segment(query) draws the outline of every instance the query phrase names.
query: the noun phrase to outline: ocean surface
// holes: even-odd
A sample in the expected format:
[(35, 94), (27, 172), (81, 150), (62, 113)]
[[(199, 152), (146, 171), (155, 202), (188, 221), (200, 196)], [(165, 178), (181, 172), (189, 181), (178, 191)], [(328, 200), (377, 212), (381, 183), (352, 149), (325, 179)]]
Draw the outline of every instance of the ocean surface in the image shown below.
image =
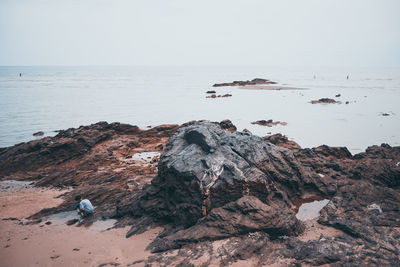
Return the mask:
[[(400, 145), (400, 69), (355, 69), (309, 68), (235, 67), (94, 67), (50, 67), (0, 67), (0, 148), (36, 139), (32, 134), (39, 131), (51, 136), (56, 134), (55, 130), (71, 128), (103, 121), (128, 123), (144, 128), (164, 124), (179, 124), (192, 120), (204, 120), (219, 121), (229, 118), (240, 130), (247, 129), (260, 136), (276, 133), (284, 134), (304, 147), (313, 147), (324, 144), (332, 146), (347, 146), (352, 153), (362, 152), (370, 145), (385, 143), (395, 146)], [(213, 83), (227, 82), (257, 78), (271, 79), (283, 86), (301, 88), (305, 90), (284, 90), (276, 91), (254, 90), (245, 90), (234, 87), (212, 88)], [(288, 122), (286, 126), (265, 127), (251, 124), (251, 122), (262, 119)], [(311, 104), (310, 100), (327, 97), (342, 101), (342, 104)], [(206, 98), (206, 90), (216, 90), (218, 94), (231, 93), (233, 97), (212, 99)], [(384, 112), (390, 116), (381, 116)], [(335, 99), (336, 94), (342, 95)]]

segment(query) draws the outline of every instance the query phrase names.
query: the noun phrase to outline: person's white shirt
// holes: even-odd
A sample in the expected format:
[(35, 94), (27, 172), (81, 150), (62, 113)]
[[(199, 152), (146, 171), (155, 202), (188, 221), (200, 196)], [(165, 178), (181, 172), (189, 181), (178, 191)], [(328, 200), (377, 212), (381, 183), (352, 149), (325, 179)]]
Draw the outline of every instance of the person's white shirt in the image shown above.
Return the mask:
[(82, 200), (79, 204), (79, 209), (81, 210), (83, 209), (85, 213), (92, 213), (94, 210), (94, 208), (90, 201), (87, 199)]

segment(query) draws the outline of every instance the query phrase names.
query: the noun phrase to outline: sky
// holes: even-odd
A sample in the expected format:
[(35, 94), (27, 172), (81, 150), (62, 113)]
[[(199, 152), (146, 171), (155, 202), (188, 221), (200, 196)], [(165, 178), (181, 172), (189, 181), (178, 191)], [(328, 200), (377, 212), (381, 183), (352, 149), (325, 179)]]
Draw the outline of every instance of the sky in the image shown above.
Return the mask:
[(400, 67), (400, 0), (204, 0), (200, 1), (186, 0), (0, 0), (0, 65), (184, 65), (303, 66)]

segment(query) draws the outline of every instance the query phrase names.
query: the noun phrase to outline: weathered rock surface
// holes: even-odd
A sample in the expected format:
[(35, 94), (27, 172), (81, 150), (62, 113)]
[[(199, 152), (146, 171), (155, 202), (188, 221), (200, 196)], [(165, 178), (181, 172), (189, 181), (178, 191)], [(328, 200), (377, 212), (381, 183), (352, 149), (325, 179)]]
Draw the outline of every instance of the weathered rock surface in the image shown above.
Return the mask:
[(300, 145), (299, 145), (295, 142), (290, 140), (285, 136), (281, 134), (277, 133), (279, 134), (275, 134), (263, 137), (264, 140), (271, 143), (276, 145), (279, 146), (290, 149), (291, 150), (297, 150), (301, 149)]
[(275, 84), (277, 83), (266, 79), (256, 78), (255, 79), (244, 81), (234, 81), (230, 83), (218, 83), (213, 85), (213, 87), (233, 86), (238, 86), (255, 85), (264, 85), (271, 84)]
[(34, 181), (36, 185), (43, 186), (68, 187), (72, 186), (74, 190), (64, 196), (65, 202), (57, 208), (43, 210), (37, 217), (67, 210), (73, 210), (75, 206), (74, 196), (78, 194), (90, 199), (96, 207), (96, 216), (108, 218), (115, 216), (118, 203), (150, 182), (157, 173), (157, 162), (147, 162), (133, 159), (134, 154), (147, 151), (156, 152), (161, 152), (168, 139), (179, 127), (178, 125), (163, 125), (155, 127), (146, 131), (127, 124), (99, 122), (88, 126), (83, 126), (76, 129), (61, 130), (55, 137), (47, 137), (7, 148), (3, 148), (0, 152), (0, 180), (23, 180)]
[[(400, 199), (399, 188), (400, 170), (396, 163), (400, 161), (400, 149), (386, 145), (369, 147), (366, 152), (354, 156), (345, 148), (322, 146), (312, 149), (300, 149), (296, 146), (290, 150), (276, 146), (258, 137), (244, 133), (226, 133), (216, 125), (203, 122), (179, 129), (169, 141), (160, 160), (158, 176), (153, 180), (149, 190), (135, 206), (141, 206), (143, 213), (158, 220), (172, 222), (177, 228), (168, 229), (153, 242), (151, 249), (156, 252), (179, 248), (183, 262), (190, 262), (187, 252), (206, 246), (207, 242), (238, 236), (247, 246), (235, 245), (236, 253), (244, 253), (245, 248), (254, 245), (245, 235), (259, 230), (271, 236), (256, 247), (256, 251), (263, 251), (261, 256), (256, 256), (259, 265), (269, 257), (276, 259), (285, 257), (288, 265), (295, 263), (317, 265), (334, 263), (352, 265), (376, 264), (395, 265), (399, 263), (399, 235)], [(321, 212), (320, 223), (342, 233), (336, 236), (302, 241), (296, 237), (304, 231), (304, 225), (294, 217), (295, 204), (311, 195), (332, 199)], [(274, 138), (283, 146), (290, 142), (281, 138)], [(214, 259), (215, 255), (209, 255), (208, 261)], [(279, 240), (278, 236), (292, 236)], [(157, 202), (156, 210), (150, 208)], [(190, 245), (199, 242), (203, 245)], [(263, 247), (276, 248), (267, 250)]]

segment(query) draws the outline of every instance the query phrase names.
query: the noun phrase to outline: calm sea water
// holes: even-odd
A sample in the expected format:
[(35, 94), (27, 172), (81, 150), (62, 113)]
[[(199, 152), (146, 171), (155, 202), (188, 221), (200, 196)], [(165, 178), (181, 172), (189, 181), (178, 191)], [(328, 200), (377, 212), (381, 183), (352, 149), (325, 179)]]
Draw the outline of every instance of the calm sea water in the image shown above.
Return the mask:
[[(245, 128), (261, 136), (271, 133), (281, 132), (305, 147), (311, 147), (323, 144), (335, 146), (346, 146), (353, 152), (360, 152), (370, 145), (385, 143), (400, 145), (400, 70), (390, 69), (357, 69), (242, 67), (0, 67), (0, 147), (9, 146), (34, 139), (33, 132), (42, 131), (47, 135), (55, 135), (55, 130), (86, 125), (100, 121), (129, 123), (143, 128), (168, 123), (178, 124), (192, 120), (206, 119), (216, 121), (230, 118), (240, 131)], [(229, 98), (205, 99), (206, 91), (212, 89), (213, 83), (252, 79), (256, 77), (271, 79), (282, 85), (308, 89), (299, 91), (267, 91), (243, 90), (232, 87), (216, 89), (219, 94), (229, 93), (233, 95)], [(344, 104), (320, 105), (311, 105), (309, 101), (323, 97), (335, 98), (335, 94), (341, 94), (340, 100)], [(253, 120), (271, 119), (288, 122), (287, 126), (264, 127), (250, 124)], [(381, 113), (389, 113), (391, 116), (382, 116)]]

